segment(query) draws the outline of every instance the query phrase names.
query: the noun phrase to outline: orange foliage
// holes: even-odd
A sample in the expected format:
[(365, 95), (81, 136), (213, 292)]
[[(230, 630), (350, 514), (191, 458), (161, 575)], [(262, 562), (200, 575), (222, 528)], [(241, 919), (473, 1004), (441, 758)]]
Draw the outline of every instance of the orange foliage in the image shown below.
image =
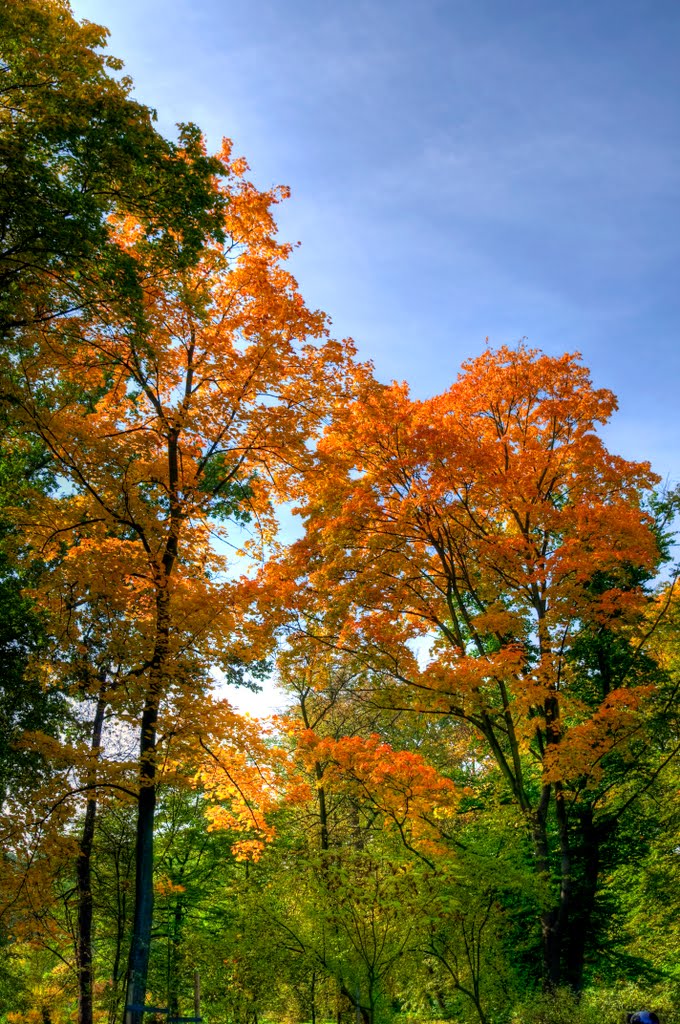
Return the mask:
[[(521, 347), (490, 350), (465, 364), (457, 381), (446, 392), (425, 401), (412, 401), (404, 384), (366, 384), (360, 399), (340, 409), (318, 445), (316, 466), (299, 492), (299, 509), (306, 522), (306, 535), (275, 570), (286, 600), (294, 600), (300, 630), (356, 655), (399, 691), (400, 705), (468, 720), (487, 740), (517, 797), (528, 812), (527, 765), (520, 758), (530, 747), (540, 767), (546, 750), (561, 741), (564, 718), (583, 723), (569, 741), (573, 754), (588, 741), (601, 751), (602, 736), (614, 719), (625, 720), (638, 700), (633, 693), (619, 699), (602, 692), (601, 707), (585, 708), (572, 693), (573, 665), (569, 657), (582, 631), (604, 625), (613, 630), (630, 628), (644, 611), (646, 597), (625, 581), (629, 565), (653, 570), (659, 553), (642, 497), (658, 481), (646, 463), (632, 463), (609, 453), (596, 432), (617, 407), (612, 392), (595, 388), (576, 354), (555, 358)], [(544, 782), (574, 771), (565, 747), (564, 759), (551, 751)], [(587, 772), (596, 760), (582, 752), (580, 760)], [(596, 576), (608, 583), (598, 589), (590, 585)]]
[[(273, 645), (272, 623), (252, 612), (251, 559), (262, 560), (276, 541), (275, 502), (288, 496), (290, 481), (310, 462), (313, 438), (334, 405), (346, 401), (357, 377), (366, 374), (354, 365), (352, 344), (330, 340), (324, 314), (307, 308), (286, 265), (291, 247), (277, 240), (272, 208), (288, 194), (286, 189), (258, 190), (246, 177), (246, 162), (232, 158), (227, 141), (220, 155), (222, 176), (214, 181), (216, 216), (223, 210), (224, 244), (207, 237), (197, 265), (160, 268), (149, 240), (132, 217), (113, 218), (110, 224), (113, 239), (135, 261), (142, 290), (139, 319), (134, 320), (112, 300), (28, 327), (6, 383), (18, 426), (41, 439), (57, 463), (61, 486), (16, 510), (15, 521), (35, 553), (49, 565), (35, 593), (55, 643), (39, 669), (45, 686), (60, 685), (77, 697), (109, 708), (102, 750), (61, 746), (52, 752), (72, 765), (64, 787), (100, 797), (124, 782), (138, 802), (137, 865), (129, 1001), (144, 1002), (152, 908), (153, 826), (156, 787), (162, 775), (176, 779), (190, 771), (214, 796), (213, 824), (241, 833), (240, 856), (254, 855), (271, 833), (262, 815), (270, 796), (253, 761), (254, 728), (208, 698), (218, 673), (263, 658)], [(138, 733), (137, 765), (118, 765), (111, 753), (116, 744), (115, 730)], [(217, 776), (200, 744), (214, 737), (229, 776)], [(62, 803), (71, 813), (81, 805), (69, 798)]]
[[(291, 247), (276, 240), (272, 207), (288, 194), (284, 188), (261, 191), (245, 178), (246, 161), (232, 158), (228, 141), (220, 154), (225, 180), (215, 184), (216, 196), (227, 197), (224, 216), (225, 246), (209, 240), (197, 268), (159, 275), (149, 270), (144, 281), (145, 324), (133, 325), (110, 306), (32, 328), (13, 375), (15, 408), (26, 430), (39, 435), (56, 459), (66, 485), (54, 494), (36, 496), (30, 508), (16, 510), (16, 522), (50, 569), (34, 596), (48, 614), (56, 644), (41, 668), (47, 686), (68, 681), (78, 695), (97, 694), (105, 680), (107, 702), (123, 721), (137, 722), (144, 702), (162, 715), (173, 708), (173, 731), (201, 732), (207, 725), (202, 694), (212, 687), (211, 669), (263, 657), (271, 643), (271, 625), (248, 614), (252, 594), (244, 554), (261, 559), (277, 532), (273, 502), (286, 495), (290, 480), (310, 459), (309, 441), (331, 407), (347, 392), (354, 375), (351, 344), (328, 340), (325, 315), (307, 309), (285, 264)], [(144, 276), (147, 250), (138, 224), (128, 216), (113, 223), (119, 244), (130, 251)]]
[(404, 821), (410, 813), (417, 817), (427, 813), (448, 811), (457, 807), (462, 795), (450, 780), (440, 775), (418, 753), (396, 750), (376, 733), (368, 737), (320, 737), (312, 730), (304, 730), (299, 734), (297, 752), (304, 766), (310, 771), (318, 760), (325, 764), (324, 781), (332, 785), (349, 779), (358, 784), (368, 797), (384, 813)]

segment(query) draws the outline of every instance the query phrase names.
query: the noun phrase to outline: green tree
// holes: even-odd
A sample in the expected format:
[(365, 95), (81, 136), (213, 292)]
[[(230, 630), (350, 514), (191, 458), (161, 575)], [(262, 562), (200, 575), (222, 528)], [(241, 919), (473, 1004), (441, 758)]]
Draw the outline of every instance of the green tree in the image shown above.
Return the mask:
[(56, 691), (46, 692), (34, 672), (29, 671), (29, 663), (46, 645), (45, 623), (29, 594), (45, 568), (27, 548), (21, 535), (11, 521), (9, 510), (27, 502), (33, 492), (45, 493), (52, 489), (54, 481), (51, 458), (40, 443), (19, 436), (5, 420), (0, 438), (0, 675), (2, 682), (0, 693), (0, 807), (10, 791), (29, 791), (49, 769), (43, 758), (21, 742), (25, 733), (37, 730), (53, 734), (69, 715), (63, 695)]
[(181, 125), (178, 142), (167, 141), (154, 127), (154, 112), (131, 98), (131, 79), (119, 76), (122, 62), (102, 52), (108, 32), (103, 27), (74, 19), (67, 0), (6, 0), (0, 13), (0, 336), (21, 342), (16, 330), (88, 306), (118, 302), (133, 316), (141, 316), (140, 287), (136, 264), (112, 236), (108, 218), (113, 213), (129, 212), (139, 220), (157, 264), (189, 265), (196, 259), (208, 236), (221, 237), (220, 201), (212, 183), (220, 162), (206, 157), (199, 132), (193, 125)]

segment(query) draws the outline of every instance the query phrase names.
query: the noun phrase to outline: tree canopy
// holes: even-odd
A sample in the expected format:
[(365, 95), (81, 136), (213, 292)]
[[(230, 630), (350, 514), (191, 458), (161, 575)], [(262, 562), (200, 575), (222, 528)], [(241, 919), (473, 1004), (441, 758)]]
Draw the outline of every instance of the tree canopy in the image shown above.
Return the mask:
[[(274, 213), (287, 188), (258, 189), (228, 141), (210, 157), (195, 126), (180, 126), (176, 143), (157, 133), (153, 112), (135, 101), (119, 62), (105, 53), (105, 29), (75, 20), (65, 0), (8, 0), (1, 13), (0, 179), (0, 398), (0, 833), (0, 1019), (7, 1024), (144, 1024), (155, 1016), (230, 1024), (277, 1022), (592, 1024), (647, 1005), (678, 1022), (678, 594), (669, 562), (677, 494), (661, 492), (651, 466), (609, 452), (600, 432), (617, 408), (613, 393), (594, 386), (579, 354), (550, 355), (523, 345), (484, 349), (439, 396), (414, 401), (405, 384), (379, 382), (348, 340), (333, 340), (325, 313), (308, 308), (286, 263), (292, 248), (278, 238)], [(265, 676), (277, 680), (283, 708), (265, 721), (239, 714), (228, 701), (226, 683), (256, 687)], [(292, 501), (302, 525), (300, 538), (287, 544), (277, 521)]]

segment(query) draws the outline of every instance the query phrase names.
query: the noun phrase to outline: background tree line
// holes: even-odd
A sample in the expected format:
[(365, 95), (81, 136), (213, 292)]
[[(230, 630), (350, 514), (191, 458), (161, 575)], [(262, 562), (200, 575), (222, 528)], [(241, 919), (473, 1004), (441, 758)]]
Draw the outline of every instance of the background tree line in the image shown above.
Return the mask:
[[(62, 0), (8, 0), (0, 15), (1, 420), (0, 459), (1, 745), (0, 1012), (7, 1021), (124, 1020), (138, 1024), (151, 1004), (188, 1016), (194, 970), (201, 972), (204, 1019), (217, 1022), (351, 1020), (600, 1021), (650, 999), (672, 1022), (678, 995), (678, 603), (668, 566), (676, 495), (660, 493), (651, 468), (610, 454), (596, 432), (617, 406), (611, 392), (594, 388), (578, 357), (504, 348), (469, 361), (447, 392), (414, 402), (403, 385), (381, 385), (347, 342), (330, 339), (324, 314), (307, 308), (285, 263), (291, 248), (277, 239), (272, 209), (287, 192), (257, 189), (227, 143), (211, 158), (195, 125), (180, 126), (177, 143), (165, 140), (104, 47), (106, 30), (76, 21)], [(274, 671), (287, 695), (287, 712), (264, 724), (237, 714), (223, 697), (222, 680), (248, 685)], [(288, 547), (277, 538), (277, 505), (294, 498), (305, 524), (304, 537)]]

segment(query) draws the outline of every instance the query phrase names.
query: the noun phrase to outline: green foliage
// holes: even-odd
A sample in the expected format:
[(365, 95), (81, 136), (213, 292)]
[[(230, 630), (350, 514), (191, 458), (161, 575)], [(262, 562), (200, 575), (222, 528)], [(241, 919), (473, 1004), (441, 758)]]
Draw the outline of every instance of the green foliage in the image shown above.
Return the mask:
[(164, 139), (154, 127), (155, 112), (131, 99), (131, 79), (119, 75), (122, 63), (102, 52), (108, 32), (98, 25), (76, 22), (66, 0), (7, 0), (0, 11), (0, 67), (3, 79), (0, 126), (0, 329), (7, 338), (13, 330), (31, 322), (47, 320), (94, 302), (118, 300), (133, 314), (139, 294), (136, 266), (124, 250), (111, 242), (107, 216), (129, 212), (144, 224), (149, 250), (157, 262), (189, 265), (196, 259), (208, 233), (221, 238), (219, 201), (214, 192), (211, 177), (222, 169), (218, 161), (206, 157), (199, 131), (192, 125), (181, 126), (177, 144)]
[(514, 1007), (508, 1024), (622, 1024), (627, 1013), (648, 1009), (656, 1012), (663, 1024), (677, 1024), (680, 1019), (676, 1001), (662, 988), (646, 988), (630, 983), (621, 983), (610, 987), (594, 987), (585, 991), (580, 1000), (570, 989), (564, 988), (553, 991), (533, 994)]
[(221, 453), (215, 453), (205, 460), (201, 477), (201, 490), (214, 497), (210, 509), (212, 515), (216, 520), (237, 522), (243, 524), (250, 522), (252, 517), (248, 505), (249, 500), (253, 497), (253, 485), (255, 478), (242, 482), (237, 475), (237, 468), (230, 464), (226, 456)]
[(43, 757), (20, 742), (24, 733), (38, 730), (54, 736), (69, 716), (63, 694), (44, 691), (34, 673), (28, 670), (29, 663), (44, 647), (46, 639), (43, 622), (28, 592), (44, 569), (39, 560), (22, 545), (20, 535), (7, 517), (8, 506), (20, 507), (34, 490), (45, 492), (53, 486), (53, 472), (50, 458), (39, 444), (19, 438), (7, 426), (0, 441), (0, 677), (2, 681), (0, 692), (0, 804), (11, 787), (15, 792), (35, 786), (49, 769)]

